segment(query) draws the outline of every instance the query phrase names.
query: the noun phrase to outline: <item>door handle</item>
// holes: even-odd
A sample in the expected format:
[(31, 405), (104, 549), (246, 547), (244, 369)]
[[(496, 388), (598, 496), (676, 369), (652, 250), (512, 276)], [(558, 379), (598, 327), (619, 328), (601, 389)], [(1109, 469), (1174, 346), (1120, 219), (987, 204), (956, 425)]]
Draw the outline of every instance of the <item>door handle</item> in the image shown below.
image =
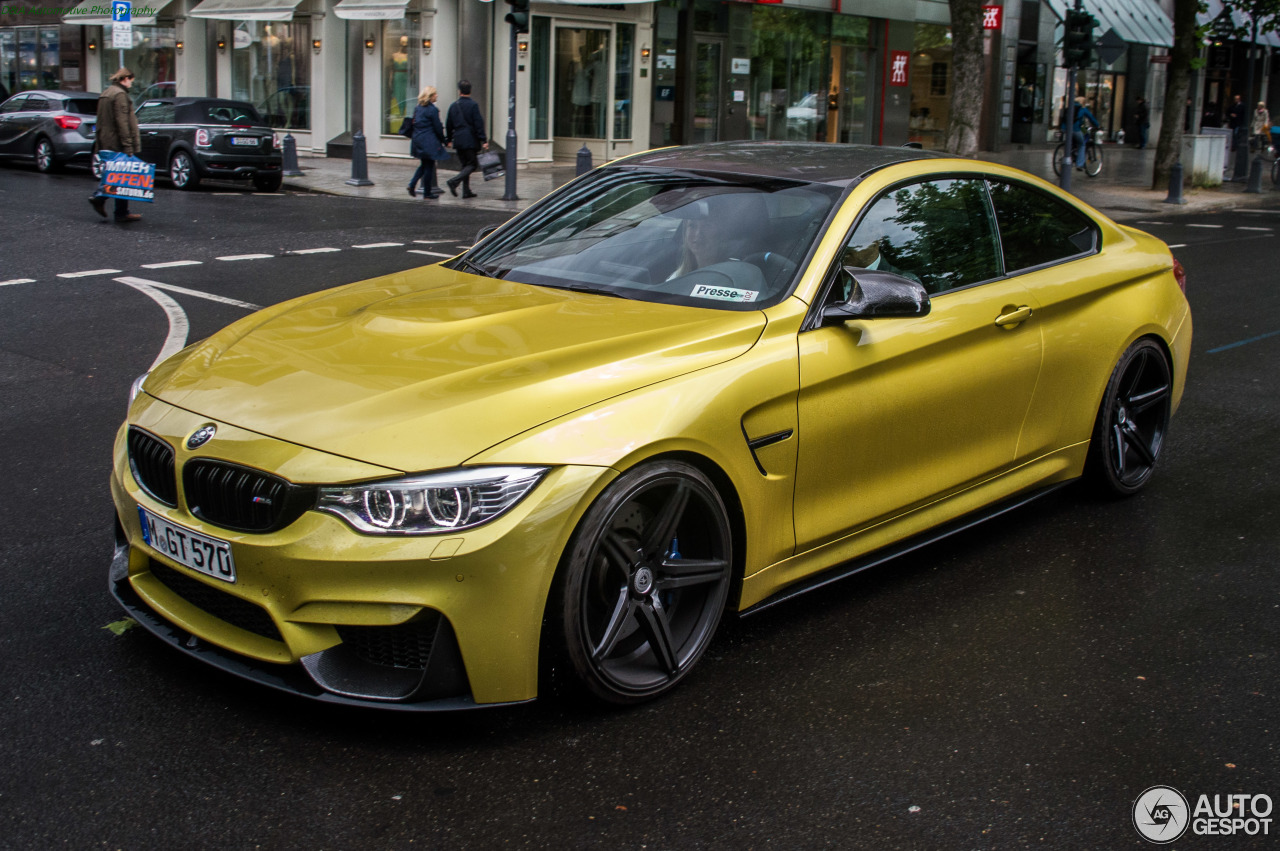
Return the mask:
[(1008, 328), (1014, 327), (1031, 317), (1033, 311), (1031, 307), (1026, 305), (1018, 306), (1008, 305), (1003, 308), (1003, 312), (996, 317), (995, 324), (1001, 327)]

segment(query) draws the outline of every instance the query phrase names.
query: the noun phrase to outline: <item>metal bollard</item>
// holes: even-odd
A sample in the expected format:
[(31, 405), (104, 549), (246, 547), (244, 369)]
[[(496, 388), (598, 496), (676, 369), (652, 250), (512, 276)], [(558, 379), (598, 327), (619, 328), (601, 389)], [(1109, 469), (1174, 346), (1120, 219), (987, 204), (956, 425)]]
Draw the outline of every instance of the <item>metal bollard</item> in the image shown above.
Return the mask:
[(303, 174), (299, 166), (296, 147), (296, 141), (292, 135), (287, 133), (284, 138), (282, 143), (283, 169), (283, 176), (288, 177), (301, 177)]
[(1231, 181), (1244, 181), (1248, 175), (1248, 157), (1249, 153), (1248, 132), (1247, 125), (1235, 129), (1233, 136), (1235, 157)]
[(585, 143), (577, 153), (577, 160), (576, 175), (580, 176), (593, 169), (592, 153)]
[(1251, 163), (1248, 183), (1245, 193), (1256, 194), (1262, 194), (1262, 179), (1263, 163), (1260, 157), (1255, 157)]
[(353, 136), (352, 155), (352, 178), (346, 181), (347, 185), (362, 186), (371, 186), (375, 183), (368, 178), (367, 156), (366, 139), (362, 131), (356, 131)]
[(1169, 181), (1169, 194), (1163, 203), (1182, 204), (1187, 204), (1182, 194), (1184, 180), (1183, 173), (1183, 167), (1180, 160), (1174, 163), (1170, 170)]

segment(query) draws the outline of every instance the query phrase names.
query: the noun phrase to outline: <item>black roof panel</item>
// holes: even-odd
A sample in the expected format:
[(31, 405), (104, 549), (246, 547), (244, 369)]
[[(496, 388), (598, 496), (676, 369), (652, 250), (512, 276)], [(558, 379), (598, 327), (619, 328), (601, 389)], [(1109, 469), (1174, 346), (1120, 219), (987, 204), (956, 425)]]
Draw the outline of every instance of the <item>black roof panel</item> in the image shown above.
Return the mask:
[(727, 142), (659, 149), (629, 157), (617, 163), (617, 167), (652, 167), (704, 171), (715, 171), (756, 176), (787, 178), (806, 181), (839, 183), (856, 179), (885, 166), (922, 159), (950, 158), (954, 155), (918, 149), (845, 144), (776, 142)]

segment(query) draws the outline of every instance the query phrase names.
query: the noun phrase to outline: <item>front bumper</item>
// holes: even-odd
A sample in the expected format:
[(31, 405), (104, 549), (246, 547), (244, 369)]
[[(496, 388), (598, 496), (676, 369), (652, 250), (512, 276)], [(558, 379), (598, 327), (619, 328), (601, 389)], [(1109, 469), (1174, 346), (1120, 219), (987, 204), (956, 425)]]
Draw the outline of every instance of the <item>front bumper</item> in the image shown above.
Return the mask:
[[(207, 523), (187, 511), (180, 484), (176, 508), (148, 496), (133, 477), (127, 456), (126, 426), (117, 437), (111, 488), (117, 516), (117, 543), (111, 569), (111, 592), (138, 622), (172, 646), (228, 672), (280, 690), (327, 702), (427, 711), (526, 701), (536, 697), (543, 608), (561, 555), (584, 508), (614, 475), (607, 467), (556, 467), (522, 502), (492, 523), (457, 535), (390, 538), (359, 534), (333, 515), (311, 511), (279, 531), (258, 534), (236, 532)], [(336, 483), (385, 476), (396, 472), (305, 449), (219, 423), (216, 439), (194, 451), (185, 450), (185, 438), (210, 421), (143, 396), (135, 405), (130, 420), (174, 447), (178, 482), (184, 462), (193, 457), (211, 457), (275, 472), (298, 483)], [(143, 541), (138, 505), (175, 523), (230, 543), (237, 574), (234, 585), (207, 577), (168, 558)]]

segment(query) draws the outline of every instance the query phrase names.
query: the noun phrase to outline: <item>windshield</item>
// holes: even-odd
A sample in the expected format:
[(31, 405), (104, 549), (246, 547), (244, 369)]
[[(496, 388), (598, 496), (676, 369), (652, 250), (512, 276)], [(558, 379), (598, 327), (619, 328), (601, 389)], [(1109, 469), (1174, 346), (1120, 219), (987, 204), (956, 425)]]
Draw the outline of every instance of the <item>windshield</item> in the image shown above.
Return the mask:
[(840, 194), (840, 189), (822, 184), (706, 173), (621, 169), (604, 170), (570, 185), (455, 262), (453, 268), (531, 284), (604, 293), (621, 297), (729, 309), (755, 309), (776, 302), (789, 293), (799, 268)]

